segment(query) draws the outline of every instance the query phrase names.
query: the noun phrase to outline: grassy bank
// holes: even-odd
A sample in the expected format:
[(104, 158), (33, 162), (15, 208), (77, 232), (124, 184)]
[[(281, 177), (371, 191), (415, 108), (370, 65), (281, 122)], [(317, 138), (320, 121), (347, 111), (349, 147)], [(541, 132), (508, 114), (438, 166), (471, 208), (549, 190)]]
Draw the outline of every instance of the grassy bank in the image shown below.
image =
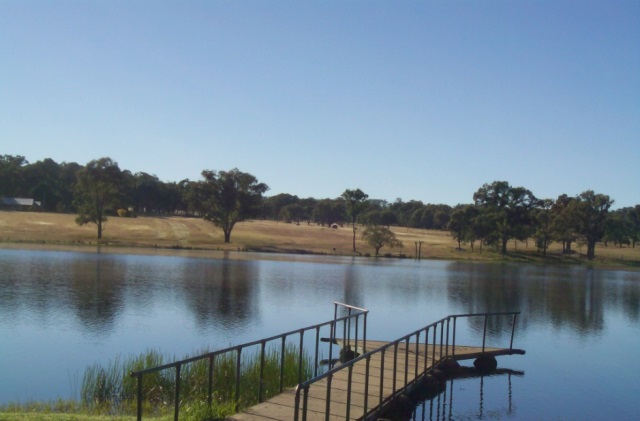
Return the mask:
[[(169, 216), (128, 218), (110, 217), (101, 244), (112, 249), (131, 247), (140, 249), (258, 251), (280, 253), (343, 255), (352, 255), (352, 229), (347, 226), (335, 229), (316, 225), (279, 223), (271, 221), (249, 221), (237, 224), (231, 235), (231, 243), (225, 244), (222, 231), (203, 219)], [(584, 255), (586, 248), (576, 244), (574, 248), (576, 252), (570, 256), (562, 256), (560, 244), (552, 244), (545, 259), (538, 254), (533, 242), (510, 242), (508, 255), (504, 256), (485, 246), (481, 252), (478, 243), (473, 251), (468, 245), (459, 248), (448, 232), (392, 227), (392, 231), (405, 244), (403, 249), (381, 248), (381, 254), (402, 255), (411, 258), (416, 257), (415, 242), (422, 241), (421, 257), (427, 259), (469, 260), (478, 261), (511, 261), (555, 263), (587, 263)], [(76, 247), (97, 245), (96, 230), (94, 225), (78, 226), (75, 222), (75, 215), (47, 213), (0, 211), (0, 242), (5, 247)], [(640, 266), (640, 248), (605, 246), (600, 243), (596, 249), (596, 264)], [(360, 255), (374, 255), (374, 250), (357, 237), (357, 248)]]
[[(260, 381), (262, 372), (262, 391), (265, 400), (279, 393), (281, 369), (281, 352), (278, 346), (266, 349), (263, 367), (259, 352), (251, 352), (242, 356), (240, 368), (239, 396), (236, 396), (236, 352), (232, 351), (215, 356), (211, 378), (213, 393), (210, 406), (208, 394), (210, 377), (208, 358), (182, 365), (180, 379), (180, 419), (187, 421), (201, 421), (207, 419), (222, 419), (259, 402)], [(132, 372), (173, 362), (175, 358), (150, 350), (138, 356), (117, 357), (105, 365), (96, 364), (86, 369), (83, 378), (79, 401), (32, 402), (23, 404), (0, 405), (0, 420), (42, 420), (46, 421), (71, 420), (135, 420), (137, 397), (137, 379), (130, 376)], [(143, 414), (146, 419), (162, 420), (173, 419), (174, 403), (176, 388), (174, 368), (143, 375), (142, 388)], [(299, 348), (289, 343), (284, 349), (282, 383), (285, 388), (297, 385), (300, 372), (304, 380), (309, 379), (313, 373), (312, 359), (304, 352), (301, 369), (299, 362)], [(209, 349), (192, 353), (198, 355), (207, 354)]]

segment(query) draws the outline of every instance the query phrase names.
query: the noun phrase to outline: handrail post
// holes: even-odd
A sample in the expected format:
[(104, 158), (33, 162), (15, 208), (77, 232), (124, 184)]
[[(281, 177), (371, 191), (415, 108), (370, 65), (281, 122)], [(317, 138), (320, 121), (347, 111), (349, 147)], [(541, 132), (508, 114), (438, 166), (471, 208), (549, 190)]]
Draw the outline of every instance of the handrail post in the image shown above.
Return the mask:
[(398, 344), (397, 340), (394, 344), (394, 348), (393, 369), (393, 375), (392, 377), (393, 381), (393, 385), (392, 389), (393, 393), (392, 396), (392, 400), (395, 400), (396, 390), (397, 370), (397, 360), (398, 348)]
[(381, 356), (380, 377), (380, 390), (379, 395), (378, 414), (382, 413), (381, 412), (382, 405), (384, 392), (384, 365), (386, 350), (388, 348), (383, 348), (381, 352)]
[(426, 327), (425, 332), (425, 342), (424, 361), (424, 369), (425, 373), (427, 371), (428, 363), (428, 356), (429, 352), (428, 348), (429, 332), (429, 327)]
[(419, 360), (420, 352), (419, 354), (420, 336), (420, 331), (421, 333), (420, 329), (416, 334), (416, 338), (415, 353), (416, 357), (415, 358), (415, 362), (414, 377), (416, 380), (418, 376), (419, 364)]
[(368, 411), (368, 402), (369, 382), (370, 364), (371, 356), (367, 354), (366, 360), (365, 375), (364, 396), (363, 411), (363, 415), (362, 419), (364, 419), (365, 418)]
[(443, 358), (443, 354), (444, 338), (444, 319), (440, 324), (440, 355), (441, 359)]
[(364, 315), (363, 337), (363, 342), (362, 349), (363, 347), (363, 352), (367, 352), (366, 344), (367, 332), (367, 318), (368, 312), (365, 312)]
[(450, 329), (450, 322), (451, 318), (449, 315), (446, 320), (446, 355), (449, 356), (449, 347)]
[(355, 317), (355, 339), (354, 350), (356, 357), (358, 354), (357, 355), (358, 342), (358, 331), (359, 331), (358, 327), (359, 317), (359, 312)]
[(350, 347), (351, 331), (351, 320), (352, 310), (349, 306), (348, 311), (348, 316), (346, 325), (347, 327), (347, 346)]
[(281, 338), (281, 346), (280, 367), (280, 381), (279, 388), (280, 394), (284, 389), (284, 379), (285, 357), (285, 348), (286, 336), (288, 335), (283, 335)]
[(456, 336), (457, 317), (458, 316), (453, 316), (453, 326), (452, 345), (452, 355), (455, 356), (455, 352)]
[(236, 403), (240, 403), (240, 386), (241, 364), (241, 357), (242, 347), (240, 346), (236, 348), (237, 352), (236, 369), (236, 378), (235, 393), (235, 397)]
[(299, 369), (298, 378), (298, 383), (301, 383), (302, 381), (303, 356), (304, 329), (301, 329), (300, 332), (299, 355), (298, 362)]
[(137, 421), (141, 421), (142, 419), (142, 399), (143, 373), (142, 375), (141, 373), (136, 375), (137, 381)]
[(331, 396), (331, 390), (332, 384), (333, 374), (329, 374), (327, 381), (326, 401), (325, 412), (325, 420), (328, 421), (330, 420), (330, 416)]
[(316, 332), (315, 347), (314, 368), (314, 377), (318, 375), (318, 364), (319, 352), (320, 332), (320, 326), (316, 326)]
[(338, 303), (334, 302), (334, 323), (332, 326), (331, 339), (334, 340), (336, 335), (336, 326), (338, 307)]
[(432, 361), (432, 366), (435, 366), (436, 360), (435, 355), (436, 357), (436, 347), (437, 329), (437, 325), (438, 324), (434, 325), (432, 337), (433, 337), (433, 342)]
[(347, 393), (346, 412), (345, 419), (348, 420), (350, 419), (351, 394), (352, 388), (352, 382), (353, 364), (350, 364), (348, 368), (348, 376), (347, 389)]
[(296, 391), (294, 401), (294, 411), (295, 409), (294, 416), (294, 421), (298, 421), (299, 417), (300, 403), (300, 389), (299, 384), (296, 388)]
[(331, 333), (329, 349), (329, 366), (331, 369), (333, 358), (332, 359), (333, 352), (333, 346), (335, 338), (333, 333), (335, 330), (335, 326), (336, 322), (335, 320), (331, 322), (330, 323), (330, 329)]
[(180, 380), (181, 368), (181, 364), (177, 364), (176, 367), (175, 385), (174, 408), (174, 420), (177, 421), (179, 420), (179, 416), (180, 394)]
[(482, 353), (486, 352), (485, 351), (486, 336), (487, 326), (487, 321), (488, 317), (485, 313), (484, 319), (483, 338), (482, 349)]
[(302, 421), (306, 421), (307, 419), (308, 398), (309, 394), (309, 385), (304, 386), (303, 407), (303, 416)]
[(404, 375), (404, 387), (406, 387), (408, 382), (408, 368), (409, 360), (408, 362), (409, 356), (409, 337), (407, 337), (405, 341), (405, 354)]
[(209, 407), (213, 406), (212, 405), (213, 393), (213, 382), (214, 360), (214, 356), (212, 353), (209, 357), (209, 368), (208, 389), (208, 399), (207, 399)]
[(260, 371), (259, 376), (258, 402), (261, 403), (263, 402), (263, 391), (264, 377), (265, 355), (265, 351), (266, 343), (263, 339), (261, 342)]
[(343, 342), (343, 347), (346, 346), (348, 346), (347, 333), (347, 319), (342, 318), (343, 326), (343, 334), (342, 338)]
[(517, 313), (513, 313), (512, 329), (510, 343), (510, 350), (513, 350), (513, 344), (515, 329)]

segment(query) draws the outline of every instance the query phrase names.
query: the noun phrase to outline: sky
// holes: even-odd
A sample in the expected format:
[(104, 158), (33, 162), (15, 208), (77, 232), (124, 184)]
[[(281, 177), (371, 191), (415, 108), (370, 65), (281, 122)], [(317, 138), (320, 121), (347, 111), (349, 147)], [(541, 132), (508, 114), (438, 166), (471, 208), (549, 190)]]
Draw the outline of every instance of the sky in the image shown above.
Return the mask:
[(320, 199), (338, 197), (344, 190), (359, 188), (372, 198), (452, 205), (473, 202), (473, 195), (483, 184), (501, 180), (531, 190), (536, 197), (553, 199), (562, 194), (575, 196), (589, 189), (612, 197), (615, 208), (640, 204), (640, 1), (542, 0), (430, 1), (298, 0), (242, 1), (0, 0), (0, 154), (23, 155), (31, 164), (46, 158), (82, 164), (107, 155), (124, 170), (154, 174), (163, 181), (200, 180), (202, 171), (239, 169), (252, 174), (270, 187), (267, 196), (283, 193)]

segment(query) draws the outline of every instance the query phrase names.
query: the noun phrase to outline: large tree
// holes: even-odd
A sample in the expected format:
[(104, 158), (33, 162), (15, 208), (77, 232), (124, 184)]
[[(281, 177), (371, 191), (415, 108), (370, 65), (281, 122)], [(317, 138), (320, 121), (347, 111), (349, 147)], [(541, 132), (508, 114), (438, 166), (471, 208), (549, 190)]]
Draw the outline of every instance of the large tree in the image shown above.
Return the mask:
[(474, 194), (473, 198), (476, 205), (480, 207), (485, 216), (489, 217), (493, 222), (494, 235), (500, 244), (502, 253), (506, 254), (508, 240), (514, 238), (521, 238), (526, 230), (525, 228), (531, 223), (531, 211), (538, 201), (530, 190), (520, 187), (511, 187), (507, 181), (496, 181), (491, 184), (485, 184)]
[(235, 168), (229, 171), (216, 171), (206, 170), (202, 171), (203, 180), (197, 184), (198, 207), (204, 218), (223, 230), (225, 243), (229, 243), (232, 230), (236, 223), (259, 215), (262, 203), (262, 194), (269, 190), (266, 184), (258, 182), (257, 178), (251, 174), (242, 172)]
[(596, 243), (602, 239), (605, 233), (607, 216), (609, 209), (614, 202), (608, 195), (600, 194), (595, 194), (591, 189), (582, 193), (577, 197), (577, 201), (572, 202), (577, 222), (577, 231), (587, 244), (587, 258), (592, 261), (595, 256), (595, 249)]
[(340, 196), (345, 200), (348, 214), (351, 218), (353, 233), (353, 252), (356, 253), (356, 222), (358, 215), (364, 211), (368, 206), (368, 195), (359, 189), (352, 190), (348, 189), (343, 192), (344, 193)]
[(105, 157), (97, 160), (92, 160), (83, 168), (77, 172), (77, 176), (76, 193), (75, 198), (78, 215), (76, 219), (77, 224), (81, 225), (92, 223), (96, 224), (98, 230), (96, 238), (101, 239), (104, 225), (107, 221), (107, 213), (117, 205), (121, 194), (120, 189), (122, 175), (117, 163), (110, 158)]

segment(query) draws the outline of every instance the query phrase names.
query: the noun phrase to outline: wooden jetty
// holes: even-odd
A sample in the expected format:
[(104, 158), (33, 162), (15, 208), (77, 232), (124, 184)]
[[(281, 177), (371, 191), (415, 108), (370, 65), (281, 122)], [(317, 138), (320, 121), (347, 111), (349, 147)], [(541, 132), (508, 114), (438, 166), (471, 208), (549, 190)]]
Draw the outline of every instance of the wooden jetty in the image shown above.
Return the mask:
[[(338, 370), (331, 376), (312, 383), (308, 391), (305, 418), (300, 409), (296, 419), (296, 388), (291, 388), (276, 396), (228, 418), (229, 420), (262, 421), (306, 419), (311, 421), (330, 420), (359, 420), (371, 418), (381, 408), (400, 392), (405, 392), (416, 384), (416, 379), (433, 368), (434, 362), (438, 363), (445, 355), (458, 360), (475, 359), (482, 355), (498, 356), (503, 355), (524, 354), (523, 350), (508, 348), (486, 348), (466, 346), (458, 346), (445, 348), (439, 344), (433, 345), (400, 342), (388, 348), (387, 352), (372, 353), (367, 367), (367, 359), (362, 359), (354, 363), (351, 369)], [(391, 343), (380, 341), (366, 341), (367, 350), (383, 348)]]
[[(130, 373), (137, 381), (136, 420), (142, 421), (144, 402), (150, 396), (143, 386), (145, 377), (154, 373), (173, 373), (174, 391), (174, 421), (179, 421), (181, 401), (181, 373), (183, 368), (195, 363), (207, 364), (209, 371), (207, 386), (207, 404), (212, 406), (214, 394), (214, 367), (216, 358), (230, 355), (235, 359), (234, 382), (234, 396), (240, 396), (243, 375), (242, 360), (243, 351), (259, 356), (259, 379), (251, 384), (259, 386), (255, 398), (259, 403), (227, 418), (229, 420), (281, 421), (352, 420), (376, 420), (391, 406), (403, 400), (400, 395), (410, 392), (425, 380), (433, 382), (434, 378), (428, 376), (434, 367), (447, 358), (459, 360), (502, 355), (524, 354), (523, 350), (512, 348), (518, 312), (462, 314), (450, 315), (391, 342), (367, 340), (367, 310), (334, 301), (334, 316), (332, 320), (259, 340), (137, 371)], [(268, 349), (278, 349), (280, 362), (279, 394), (267, 396), (263, 389), (265, 360)], [(284, 383), (285, 345), (292, 342), (297, 343), (298, 386), (287, 389)], [(320, 342), (342, 345), (341, 363), (320, 373)], [(473, 322), (476, 332), (482, 332), (482, 347), (459, 346), (456, 341), (459, 322), (466, 324)], [(485, 346), (488, 331), (496, 332), (511, 327), (509, 347), (499, 348)], [(314, 373), (305, 379), (302, 369), (305, 357), (304, 349), (311, 351)], [(334, 360), (333, 346), (329, 347), (329, 359)], [(348, 315), (338, 316), (339, 308)], [(322, 339), (321, 330), (329, 339)], [(501, 321), (504, 317), (512, 321)]]

